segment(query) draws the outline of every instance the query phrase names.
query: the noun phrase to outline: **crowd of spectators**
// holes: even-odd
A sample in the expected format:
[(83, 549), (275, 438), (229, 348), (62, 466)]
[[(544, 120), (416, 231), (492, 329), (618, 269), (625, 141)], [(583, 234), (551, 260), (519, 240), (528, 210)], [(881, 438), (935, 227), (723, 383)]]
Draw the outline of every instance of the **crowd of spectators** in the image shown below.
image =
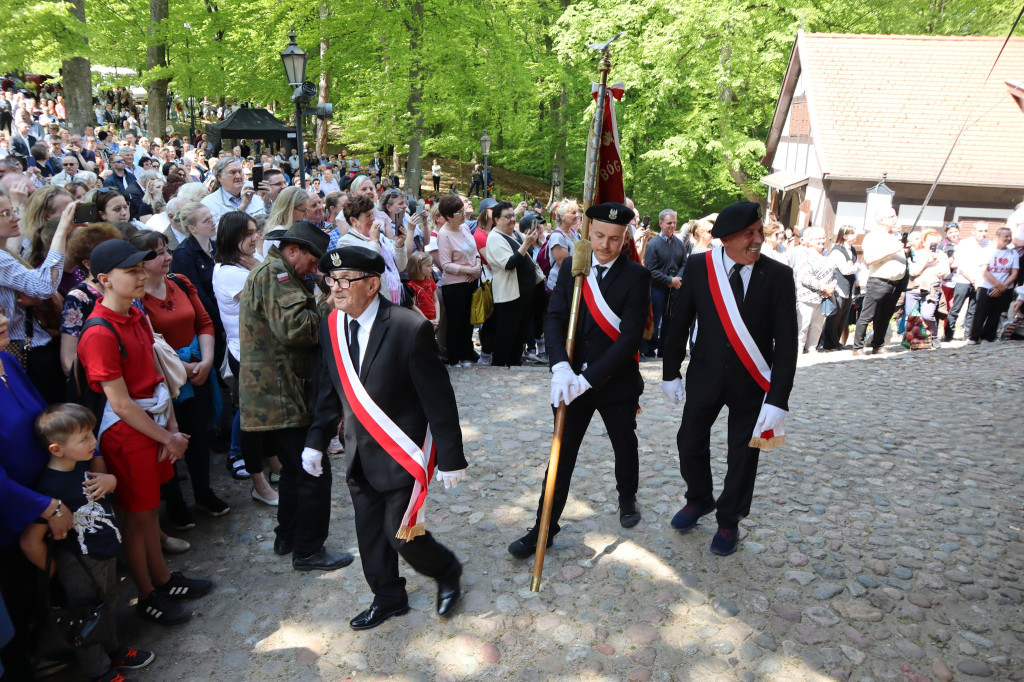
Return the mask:
[[(0, 97), (11, 129), (0, 132), (0, 345), (0, 466), (2, 595), (15, 624), (16, 642), (3, 649), (3, 666), (20, 674), (28, 668), (30, 620), (39, 597), (34, 576), (48, 536), (57, 542), (56, 569), (72, 602), (90, 573), (112, 593), (110, 558), (122, 555), (138, 590), (137, 616), (167, 625), (189, 619), (181, 600), (202, 597), (213, 583), (171, 571), (164, 555), (190, 551), (186, 540), (168, 535), (196, 527), (195, 509), (215, 518), (230, 512), (211, 476), (211, 450), (224, 451), (229, 476), (252, 484), (251, 499), (274, 508), (291, 504), (273, 485), (293, 474), (294, 462), (281, 462), (273, 439), (245, 426), (259, 422), (238, 377), (253, 375), (244, 338), (253, 331), (245, 289), (269, 258), (294, 276), (317, 310), (296, 299), (306, 325), (324, 314), (328, 288), (309, 265), (327, 248), (355, 244), (383, 256), (382, 294), (432, 321), (441, 355), (451, 367), (546, 365), (543, 320), (554, 282), (571, 259), (582, 225), (582, 208), (570, 198), (544, 207), (452, 193), (420, 199), (389, 173), (378, 152), (365, 166), (345, 153), (307, 158), (309, 188), (301, 188), (296, 150), (272, 151), (256, 141), (219, 151), (206, 139), (146, 138), (138, 108), (116, 91), (97, 106), (97, 125), (78, 132), (63, 128), (63, 109), (6, 90)], [(1021, 313), (1019, 252), (1024, 248), (1024, 204), (998, 231), (979, 221), (962, 241), (958, 225), (906, 232), (886, 210), (865, 234), (843, 225), (831, 239), (821, 227), (806, 227), (798, 236), (768, 215), (761, 254), (792, 266), (798, 298), (800, 346), (804, 353), (845, 349), (851, 328), (853, 354), (885, 353), (887, 335), (900, 334), (912, 349), (952, 340), (960, 318), (968, 342), (995, 341), (1003, 316)], [(628, 250), (652, 272), (652, 326), (642, 349), (647, 360), (658, 356), (688, 257), (713, 249), (713, 214), (681, 224), (675, 210), (633, 220)], [(102, 646), (83, 653), (78, 662), (91, 678), (115, 680), (116, 669), (144, 666), (154, 655), (122, 647), (113, 630)], [(270, 330), (293, 313), (285, 295), (263, 321)], [(298, 362), (288, 376), (298, 392), (312, 381), (308, 362)], [(85, 508), (102, 519), (97, 537), (76, 519)], [(98, 414), (74, 408), (92, 396), (106, 399)], [(430, 175), (438, 192), (441, 167), (434, 159)], [(187, 475), (193, 496), (190, 505), (179, 484)], [(104, 548), (80, 562), (91, 542)], [(318, 237), (295, 238), (297, 227)], [(285, 418), (283, 431), (298, 428)], [(284, 512), (294, 524), (296, 509)]]

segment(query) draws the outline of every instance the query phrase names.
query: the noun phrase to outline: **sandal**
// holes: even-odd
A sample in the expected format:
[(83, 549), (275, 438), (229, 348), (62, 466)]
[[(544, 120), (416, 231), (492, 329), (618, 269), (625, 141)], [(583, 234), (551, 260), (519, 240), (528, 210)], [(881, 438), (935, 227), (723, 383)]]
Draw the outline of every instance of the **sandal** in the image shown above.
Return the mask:
[(251, 476), (245, 467), (245, 463), (242, 457), (233, 458), (229, 456), (225, 458), (225, 463), (229, 473), (234, 480), (248, 480)]

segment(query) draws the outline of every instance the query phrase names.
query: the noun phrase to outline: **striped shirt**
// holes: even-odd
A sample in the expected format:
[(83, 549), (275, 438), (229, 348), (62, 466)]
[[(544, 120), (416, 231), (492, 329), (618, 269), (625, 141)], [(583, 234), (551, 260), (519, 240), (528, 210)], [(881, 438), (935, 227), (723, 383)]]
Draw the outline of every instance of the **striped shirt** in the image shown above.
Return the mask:
[[(65, 258), (64, 254), (50, 250), (41, 266), (34, 270), (25, 266), (6, 250), (0, 249), (0, 308), (6, 309), (10, 318), (9, 335), (12, 341), (22, 342), (26, 339), (25, 318), (25, 309), (17, 304), (16, 297), (19, 292), (40, 299), (48, 298), (56, 292), (60, 279), (56, 274), (61, 272)], [(39, 347), (49, 342), (52, 338), (41, 326), (38, 321), (33, 320), (32, 347)]]

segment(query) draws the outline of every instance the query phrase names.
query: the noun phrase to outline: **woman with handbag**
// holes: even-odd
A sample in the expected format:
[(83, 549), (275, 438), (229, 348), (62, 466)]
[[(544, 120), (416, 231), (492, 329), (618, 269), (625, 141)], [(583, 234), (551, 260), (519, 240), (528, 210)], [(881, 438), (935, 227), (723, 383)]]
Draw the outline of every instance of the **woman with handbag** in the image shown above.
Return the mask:
[(855, 228), (846, 226), (839, 229), (833, 246), (827, 257), (835, 269), (836, 288), (834, 294), (836, 301), (836, 309), (825, 321), (819, 349), (827, 351), (840, 350), (844, 348), (849, 326), (848, 322), (852, 305), (858, 267), (858, 252), (851, 242), (855, 234)]
[[(212, 408), (208, 380), (216, 380), (210, 375), (214, 365), (214, 326), (201, 301), (195, 286), (185, 276), (168, 274), (172, 257), (167, 248), (167, 237), (161, 232), (139, 231), (128, 241), (138, 250), (155, 252), (156, 257), (143, 263), (148, 276), (142, 301), (154, 332), (162, 335), (171, 348), (175, 349), (185, 366), (187, 379), (173, 405), (179, 428), (191, 436), (184, 457), (189, 472), (196, 505), (211, 516), (222, 516), (230, 511), (230, 507), (214, 494), (210, 486), (210, 456), (207, 432), (207, 424)], [(183, 498), (176, 478), (162, 485), (162, 493), (172, 525), (178, 530), (188, 530), (196, 525)]]
[[(0, 306), (10, 311), (10, 348), (18, 359), (39, 392), (48, 403), (59, 402), (64, 398), (64, 377), (60, 363), (60, 343), (39, 323), (40, 306), (48, 306), (57, 290), (64, 264), (67, 239), (73, 225), (74, 211), (79, 202), (72, 202), (65, 207), (47, 253), (40, 266), (32, 270), (23, 260), (0, 248)], [(19, 217), (7, 196), (0, 194), (0, 240), (20, 236)]]
[(493, 274), (494, 328), (494, 342), (492, 366), (517, 366), (522, 364), (522, 356), (532, 310), (532, 301), (536, 287), (544, 281), (543, 273), (530, 255), (530, 249), (537, 243), (538, 231), (523, 235), (517, 231), (515, 210), (510, 202), (501, 202), (492, 208), (496, 223), (488, 237), (486, 245), (487, 258)]
[[(49, 460), (49, 453), (36, 436), (33, 422), (47, 405), (15, 357), (4, 351), (10, 344), (9, 309), (0, 302), (0, 482), (0, 495), (5, 501), (0, 510), (0, 591), (14, 627), (14, 638), (0, 650), (0, 660), (5, 674), (13, 680), (31, 680), (33, 675), (28, 655), (32, 649), (29, 633), (39, 596), (37, 589), (36, 571), (19, 547), (19, 536), (25, 527), (39, 519), (45, 520), (54, 539), (63, 539), (72, 528), (72, 516), (63, 512), (60, 500), (36, 493), (32, 487)], [(0, 207), (0, 213), (10, 208)]]
[(469, 322), (472, 297), (482, 272), (480, 256), (473, 236), (465, 225), (466, 216), (462, 200), (458, 195), (447, 194), (438, 201), (438, 213), (447, 220), (438, 233), (438, 254), (443, 275), (441, 289), (446, 315), (447, 363), (452, 366), (468, 367), (474, 365), (479, 358), (473, 347), (473, 325)]

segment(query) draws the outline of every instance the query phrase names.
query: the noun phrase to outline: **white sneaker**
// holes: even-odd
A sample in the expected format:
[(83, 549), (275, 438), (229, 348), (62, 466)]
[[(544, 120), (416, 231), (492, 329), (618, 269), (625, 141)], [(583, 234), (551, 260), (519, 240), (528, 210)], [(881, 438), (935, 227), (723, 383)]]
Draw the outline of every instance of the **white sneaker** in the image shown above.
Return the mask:
[(161, 541), (161, 545), (164, 552), (170, 554), (180, 554), (187, 551), (192, 547), (188, 541), (170, 536), (166, 536)]

